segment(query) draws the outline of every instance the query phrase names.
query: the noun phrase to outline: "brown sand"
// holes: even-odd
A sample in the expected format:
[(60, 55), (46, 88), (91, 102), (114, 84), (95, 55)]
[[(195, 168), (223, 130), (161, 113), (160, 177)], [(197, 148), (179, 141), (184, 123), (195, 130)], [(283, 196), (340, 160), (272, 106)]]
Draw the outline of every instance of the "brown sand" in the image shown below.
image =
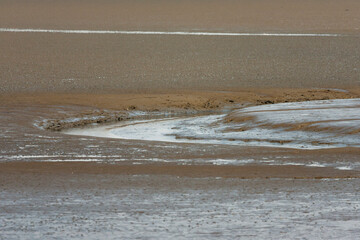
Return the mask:
[(0, 93), (13, 92), (97, 92), (108, 93), (112, 91), (125, 93), (142, 92), (147, 93), (188, 90), (237, 90), (245, 88), (272, 88), (350, 87), (359, 86), (360, 46), (359, 48), (360, 4), (358, 0), (307, 0), (303, 1), (267, 0), (254, 1), (242, 0), (166, 1), (162, 0), (138, 1), (125, 0), (119, 1), (108, 0), (104, 1), (48, 1), (40, 0), (30, 1), (0, 1), (0, 27), (26, 28), (73, 29), (159, 30), (188, 31), (278, 32), (314, 32), (343, 33), (347, 35), (342, 37), (235, 37), (163, 36), (97, 35), (18, 33), (0, 33)]
[(133, 175), (170, 175), (184, 177), (202, 178), (207, 177), (239, 178), (243, 179), (264, 178), (290, 178), (297, 179), (350, 178), (360, 178), (360, 171), (343, 171), (330, 168), (320, 168), (296, 166), (263, 166), (259, 165), (239, 166), (190, 165), (166, 164), (127, 165), (119, 165), (77, 162), (73, 163), (60, 163), (22, 162), (18, 163), (14, 162), (0, 163), (0, 174), (11, 173), (17, 173), (24, 174), (28, 173), (37, 174), (54, 174), (59, 172), (65, 174), (110, 174)]
[[(173, 1), (169, 0), (134, 1), (96, 0), (84, 1), (4, 0), (0, 2), (0, 28), (21, 28), (174, 31), (319, 33), (340, 33), (342, 37), (233, 37), (98, 35), (19, 33), (0, 33), (0, 149), (1, 153), (0, 174), (0, 222), (5, 226), (0, 236), (24, 238), (31, 236), (28, 230), (39, 233), (40, 238), (47, 238), (56, 231), (69, 237), (91, 236), (99, 225), (100, 237), (109, 238), (108, 232), (143, 237), (149, 237), (150, 231), (138, 233), (150, 220), (138, 220), (135, 228), (108, 229), (114, 223), (128, 223), (117, 210), (144, 213), (144, 205), (150, 195), (153, 199), (146, 216), (158, 217), (154, 211), (167, 213), (173, 205), (175, 218), (164, 216), (164, 222), (180, 218), (190, 196), (199, 196), (186, 219), (202, 219), (206, 211), (217, 218), (219, 206), (233, 206), (238, 199), (246, 199), (238, 206), (253, 210), (252, 215), (256, 217), (251, 229), (272, 211), (283, 216), (276, 207), (260, 216), (256, 203), (262, 195), (266, 207), (276, 199), (283, 202), (288, 196), (295, 199), (289, 202), (289, 212), (300, 206), (314, 206), (328, 227), (333, 218), (325, 216), (343, 203), (353, 208), (348, 212), (342, 212), (337, 217), (346, 220), (355, 213), (357, 205), (352, 206), (343, 196), (356, 196), (360, 171), (340, 170), (329, 167), (286, 166), (281, 164), (291, 161), (305, 165), (313, 162), (336, 163), (340, 160), (349, 163), (358, 163), (360, 149), (347, 148), (310, 151), (276, 148), (175, 144), (70, 136), (57, 132), (38, 129), (34, 124), (45, 119), (57, 121), (70, 116), (83, 116), (87, 114), (103, 114), (104, 109), (115, 111), (131, 110), (168, 111), (184, 112), (188, 110), (211, 111), (257, 104), (324, 99), (360, 97), (360, 47), (359, 42), (360, 2), (356, 0), (274, 0), (270, 1), (230, 0)], [(219, 166), (212, 164), (198, 164), (182, 165), (178, 159), (250, 159), (254, 159), (254, 164), (243, 166)], [(283, 235), (283, 222), (294, 222), (294, 214), (284, 219), (272, 218), (271, 225), (265, 224), (267, 230), (271, 228), (277, 237), (292, 238), (304, 229), (287, 236)], [(297, 213), (302, 224), (310, 223), (308, 230), (315, 226), (305, 209)], [(74, 229), (74, 217), (85, 216), (81, 226), (91, 226), (87, 229)], [(234, 232), (220, 229), (218, 233), (201, 236), (217, 237), (224, 233), (232, 237), (237, 236)], [(101, 156), (101, 163), (80, 162), (92, 156)], [(256, 164), (264, 159), (277, 159), (279, 165)], [(166, 191), (165, 202), (157, 202), (159, 191)], [(172, 163), (153, 163), (148, 159), (165, 159)], [(129, 208), (120, 199), (130, 195)], [(341, 230), (341, 236), (353, 236), (354, 232)], [(343, 181), (317, 181), (322, 179), (347, 178)], [(309, 192), (322, 200), (308, 200)], [(204, 202), (203, 195), (209, 200), (204, 208), (199, 207)], [(333, 208), (321, 210), (328, 203), (334, 204)], [(74, 126), (60, 124), (55, 130)], [(178, 200), (177, 191), (188, 197)], [(241, 213), (245, 222), (249, 222), (249, 215)], [(217, 228), (207, 223), (207, 232)], [(225, 211), (224, 217), (235, 218), (231, 213)], [(284, 229), (295, 229), (298, 225), (287, 225)], [(197, 232), (181, 236), (199, 237)], [(232, 197), (240, 188), (242, 195)], [(77, 204), (67, 205), (69, 198)], [(264, 232), (264, 228), (253, 228), (260, 230), (255, 235)], [(68, 160), (76, 162), (47, 162)], [(185, 205), (176, 205), (174, 199)], [(241, 178), (252, 179), (244, 183)], [(74, 214), (68, 220), (68, 212)], [(44, 218), (44, 222), (33, 221)]]
[[(125, 110), (133, 109), (154, 111), (169, 110), (216, 110), (226, 107), (238, 107), (244, 105), (322, 99), (359, 97), (359, 67), (360, 62), (359, 29), (359, 2), (354, 0), (308, 1), (229, 1), (149, 1), (145, 2), (123, 1), (40, 1), (1, 1), (0, 6), (0, 27), (27, 28), (72, 29), (161, 30), (260, 32), (321, 32), (346, 34), (340, 37), (229, 37), (96, 35), (20, 33), (1, 33), (0, 78), (0, 104), (3, 114), (19, 112), (7, 122), (23, 126), (27, 132), (35, 119), (46, 117), (56, 119), (71, 115), (81, 116), (84, 112), (98, 111), (102, 109)], [(47, 110), (55, 106), (76, 106), (61, 112)], [(348, 92), (325, 89), (312, 89), (317, 88), (345, 88)], [(19, 141), (21, 134), (15, 135), (11, 141)], [(12, 148), (11, 144), (5, 143), (6, 148)]]
[(0, 89), (1, 93), (16, 92), (129, 93), (151, 93), (195, 90), (200, 91), (241, 90), (245, 88), (266, 88), (359, 87), (360, 45), (359, 47), (360, 4), (357, 0), (305, 1), (263, 0), (254, 2), (246, 0), (236, 1), (171, 1), (153, 0), (144, 2), (124, 1), (32, 1), (1, 1), (0, 6), (0, 27), (66, 29), (167, 30), (176, 31), (180, 30), (254, 32), (329, 32), (347, 34), (341, 37), (260, 37), (162, 36), (106, 35), (80, 34), (0, 33)]
[(233, 91), (248, 88), (307, 88), (318, 87), (349, 88), (359, 86), (360, 49), (358, 36), (330, 37), (257, 37), (161, 36), (69, 34), (29, 33), (8, 33), (0, 32), (1, 39), (0, 46), (2, 54), (0, 56), (0, 92), (40, 92), (107, 93), (111, 92), (120, 93), (150, 93), (189, 90)]
[(35, 105), (76, 105), (108, 109), (117, 110), (137, 110), (156, 111), (173, 109), (178, 110), (184, 109), (205, 110), (218, 110), (225, 107), (239, 107), (243, 105), (252, 105), (269, 104), (287, 102), (295, 102), (315, 100), (358, 98), (360, 97), (360, 87), (354, 87), (352, 88), (340, 90), (328, 88), (318, 89), (294, 89), (280, 88), (276, 89), (272, 88), (262, 89), (246, 89), (235, 91), (203, 91), (176, 90), (166, 92), (159, 90), (163, 93), (131, 93), (133, 94), (119, 93), (106, 94), (98, 93), (7, 93), (0, 95), (0, 103), (2, 106)]
[(8, 0), (3, 0), (0, 4), (0, 22), (3, 27), (34, 28), (79, 29), (103, 29), (156, 30), (204, 30), (227, 31), (248, 31), (252, 32), (265, 31), (298, 32), (332, 32), (359, 33), (360, 19), (360, 3), (356, 0), (304, 0), (300, 1), (294, 0), (259, 0), (255, 1), (249, 0), (203, 0), (199, 1), (185, 0), (180, 1), (170, 0), (154, 0), (144, 1), (122, 0), (118, 1), (112, 0), (89, 0), (85, 1), (79, 0), (54, 1), (36, 0), (29, 1), (23, 0), (12, 1)]

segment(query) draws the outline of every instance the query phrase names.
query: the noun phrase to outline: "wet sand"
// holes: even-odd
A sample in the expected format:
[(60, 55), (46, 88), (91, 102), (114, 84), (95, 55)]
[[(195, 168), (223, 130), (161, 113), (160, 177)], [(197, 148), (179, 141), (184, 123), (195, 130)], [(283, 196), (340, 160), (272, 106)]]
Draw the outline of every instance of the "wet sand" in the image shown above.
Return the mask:
[(0, 163), (2, 174), (8, 173), (35, 174), (55, 174), (59, 172), (63, 174), (104, 174), (127, 175), (165, 175), (181, 177), (206, 178), (207, 177), (233, 178), (248, 179), (267, 179), (274, 178), (279, 179), (283, 178), (288, 179), (331, 179), (354, 178), (360, 178), (360, 171), (353, 171), (349, 170), (345, 171), (338, 170), (331, 168), (324, 168), (293, 166), (263, 166), (259, 165), (241, 166), (225, 166), (203, 165), (189, 165), (167, 164), (148, 164), (144, 165), (116, 164), (117, 165), (109, 164), (106, 165), (97, 163), (83, 163), (74, 161), (73, 163), (29, 162), (15, 162)]
[(112, 93), (154, 93), (187, 90), (233, 91), (248, 88), (302, 88), (325, 87), (338, 88), (359, 86), (360, 58), (359, 36), (321, 37), (256, 37), (252, 36), (238, 37), (206, 36), (149, 36), (127, 35), (35, 33), (16, 33), (0, 32), (2, 51), (0, 58), (0, 92), (33, 92)]
[[(129, 111), (149, 111), (153, 113), (192, 114), (200, 111), (211, 113), (245, 106), (286, 102), (350, 98), (360, 98), (359, 1), (354, 0), (308, 1), (165, 1), (30, 1), (0, 2), (0, 28), (19, 28), (168, 31), (308, 33), (336, 33), (340, 37), (297, 37), (161, 36), (24, 33), (0, 32), (0, 198), (0, 238), (45, 238), (49, 237), (96, 238), (145, 238), (216, 238), (220, 237), (265, 238), (356, 238), (359, 234), (359, 169), (345, 170), (349, 164), (357, 166), (360, 153), (358, 148), (311, 150), (137, 141), (65, 135), (58, 131), (72, 127), (118, 121), (128, 118)], [(81, 120), (74, 124), (64, 119), (100, 116), (105, 120)], [(49, 120), (49, 125), (38, 126), (45, 120)], [(226, 165), (227, 159), (238, 163)]]
[[(80, 120), (87, 114), (102, 115), (98, 108), (88, 106), (74, 105), (65, 106), (40, 104), (32, 105), (21, 103), (1, 107), (1, 119), (4, 124), (1, 133), (1, 164), (2, 173), (16, 171), (20, 174), (24, 172), (43, 173), (68, 172), (92, 174), (152, 174), (199, 177), (269, 178), (338, 178), (359, 177), (359, 170), (339, 170), (333, 166), (347, 166), (358, 162), (359, 148), (341, 148), (317, 150), (307, 150), (270, 147), (251, 147), (231, 145), (221, 145), (186, 143), (172, 143), (152, 141), (122, 140), (82, 136), (75, 136), (67, 135), (53, 130), (95, 123)], [(251, 159), (250, 163), (243, 166), (223, 166), (216, 164), (216, 159), (232, 159), (241, 161)], [(45, 129), (39, 128), (39, 123), (48, 119), (54, 119), (52, 123), (60, 127)], [(79, 118), (80, 123), (74, 122), (66, 125), (68, 116)], [(172, 108), (184, 115), (188, 109)], [(124, 114), (128, 111), (121, 111), (117, 114)], [(329, 163), (331, 167), (324, 167)], [(111, 116), (113, 112), (106, 113)]]
[(68, 1), (64, 2), (50, 1), (2, 1), (0, 8), (0, 28), (77, 29), (167, 31), (241, 32), (306, 33), (336, 33), (341, 35), (337, 37), (215, 36), (120, 35), (98, 34), (24, 33), (0, 32), (2, 53), (0, 57), (0, 89), (1, 93), (12, 92), (64, 92), (83, 93), (96, 92), (149, 93), (188, 90), (241, 90), (245, 88), (301, 88), (324, 87), (350, 87), (359, 86), (360, 46), (359, 48), (360, 5), (357, 0), (305, 1), (249, 1), (163, 1), (154, 0), (140, 3), (131, 1)]
[(125, 30), (199, 30), (205, 29), (235, 31), (244, 31), (257, 32), (261, 31), (286, 32), (332, 32), (359, 33), (360, 19), (359, 1), (353, 0), (333, 0), (321, 1), (304, 0), (300, 2), (295, 0), (273, 0), (269, 1), (231, 0), (216, 1), (212, 0), (196, 1), (187, 0), (183, 1), (165, 0), (138, 1), (126, 0), (117, 1), (111, 0), (100, 1), (96, 0), (84, 1), (79, 0), (71, 1), (54, 1), (34, 0), (30, 2), (24, 0), (12, 1), (7, 0), (1, 2), (0, 15), (0, 22), (7, 27), (28, 28), (90, 29)]
[(165, 176), (129, 176), (110, 174), (95, 175), (77, 174), (62, 174), (58, 172), (54, 174), (14, 174), (8, 173), (0, 175), (2, 187), (0, 220), (2, 227), (1, 236), (7, 239), (19, 236), (23, 239), (30, 239), (34, 237), (90, 239), (101, 238), (169, 238), (229, 238), (260, 239), (269, 237), (296, 238), (318, 238), (319, 236), (330, 239), (350, 239), (359, 235), (358, 213), (359, 209), (358, 199), (359, 185), (358, 180), (262, 180), (223, 179), (207, 178), (180, 178)]

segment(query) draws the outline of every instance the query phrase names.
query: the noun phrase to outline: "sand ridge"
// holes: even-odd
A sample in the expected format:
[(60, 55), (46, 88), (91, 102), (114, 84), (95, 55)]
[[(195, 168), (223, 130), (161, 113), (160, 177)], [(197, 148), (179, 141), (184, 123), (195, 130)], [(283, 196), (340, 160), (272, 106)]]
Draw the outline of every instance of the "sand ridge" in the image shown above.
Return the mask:
[[(224, 110), (242, 107), (252, 105), (269, 104), (285, 102), (294, 102), (316, 100), (355, 98), (360, 96), (358, 89), (354, 88), (348, 91), (347, 90), (329, 89), (244, 89), (241, 91), (204, 91), (200, 92), (182, 91), (172, 91), (167, 93), (137, 94), (86, 94), (82, 93), (78, 94), (62, 93), (39, 93), (35, 94), (31, 93), (5, 94), (0, 96), (1, 105), (11, 108), (14, 106), (22, 106), (32, 104), (49, 106), (54, 105), (74, 105), (97, 108), (90, 111), (88, 110), (81, 112), (56, 115), (51, 118), (52, 120), (46, 122), (42, 127), (52, 130), (59, 130), (67, 128), (83, 126), (94, 123), (100, 123), (121, 121), (129, 119), (128, 115), (125, 111), (146, 111), (160, 114), (162, 112), (177, 115), (181, 114), (185, 115), (189, 114), (219, 112)], [(66, 119), (78, 119), (78, 121), (69, 121)]]

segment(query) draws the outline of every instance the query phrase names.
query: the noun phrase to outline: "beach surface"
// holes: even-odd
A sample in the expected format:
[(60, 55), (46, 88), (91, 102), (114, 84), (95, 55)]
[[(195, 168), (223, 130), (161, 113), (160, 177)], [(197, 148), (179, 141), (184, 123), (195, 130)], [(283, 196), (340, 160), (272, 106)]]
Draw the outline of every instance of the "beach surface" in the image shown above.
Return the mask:
[[(0, 227), (0, 239), (69, 238), (81, 239), (156, 238), (227, 238), (261, 239), (267, 238), (354, 239), (360, 237), (359, 198), (360, 157), (358, 122), (360, 90), (360, 2), (355, 0), (303, 1), (229, 1), (110, 1), (64, 1), (0, 1)], [(310, 132), (316, 140), (303, 141), (311, 147), (291, 146), (283, 139), (271, 140), (271, 146), (261, 143), (265, 138), (262, 132), (253, 145), (254, 138), (237, 139), (238, 133), (244, 134), (250, 129), (270, 129), (280, 134), (296, 131)], [(192, 123), (209, 122), (214, 115), (221, 116), (221, 124), (235, 124), (225, 133), (227, 144), (220, 142), (197, 142), (199, 136), (217, 128), (213, 125), (193, 129)], [(126, 128), (116, 128), (118, 138), (89, 135), (90, 129), (107, 128), (113, 124), (123, 124)], [(167, 125), (169, 131), (178, 131), (174, 141), (163, 141), (167, 133), (156, 139), (157, 133), (166, 128), (162, 121), (176, 118), (178, 126)], [(334, 99), (337, 106), (324, 106)], [(142, 130), (135, 134), (131, 131), (141, 126)], [(71, 30), (75, 32), (63, 33), (56, 30)], [(148, 132), (147, 139), (137, 137)], [(145, 125), (150, 121), (155, 121), (153, 125)], [(71, 135), (68, 131), (81, 131)], [(211, 33), (205, 35), (190, 33)]]

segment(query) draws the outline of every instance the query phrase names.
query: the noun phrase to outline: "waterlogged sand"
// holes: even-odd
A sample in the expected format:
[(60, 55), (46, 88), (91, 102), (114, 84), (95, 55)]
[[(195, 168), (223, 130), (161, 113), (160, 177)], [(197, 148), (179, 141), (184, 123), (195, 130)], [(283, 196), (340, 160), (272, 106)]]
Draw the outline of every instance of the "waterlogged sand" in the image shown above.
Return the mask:
[[(260, 238), (356, 239), (360, 237), (359, 200), (360, 152), (357, 146), (320, 149), (301, 149), (278, 147), (248, 146), (149, 141), (68, 135), (61, 132), (76, 127), (85, 127), (129, 121), (147, 121), (151, 118), (186, 117), (195, 114), (229, 114), (226, 119), (229, 124), (260, 119), (262, 126), (291, 127), (274, 103), (286, 103), (317, 100), (360, 98), (359, 0), (304, 1), (157, 1), (20, 1), (0, 2), (0, 28), (71, 30), (92, 30), (233, 33), (281, 33), (285, 36), (228, 36), (96, 34), (20, 32), (0, 32), (0, 239), (62, 238), (88, 239), (149, 238)], [(290, 122), (304, 130), (322, 129), (348, 131), (358, 127), (348, 122), (326, 122), (307, 108), (310, 118), (298, 117)], [(349, 114), (343, 106), (338, 108), (344, 117), (332, 109), (339, 120), (344, 120)], [(288, 33), (333, 34), (328, 36), (289, 36)], [(313, 117), (318, 121), (300, 125), (296, 120), (307, 121)], [(240, 111), (256, 108), (263, 114)]]
[(120, 121), (122, 123), (98, 127), (75, 129), (70, 129), (65, 133), (75, 135), (154, 141), (213, 144), (226, 144), (242, 146), (267, 146), (305, 149), (314, 149), (348, 147), (360, 147), (360, 131), (359, 127), (360, 119), (360, 99), (338, 99), (336, 100), (324, 100), (275, 104), (252, 107), (243, 107), (237, 110), (233, 110), (228, 113), (189, 117), (170, 117), (151, 120)]
[[(6, 97), (1, 108), (0, 168), (1, 188), (1, 236), (5, 238), (63, 237), (82, 238), (117, 238), (121, 236), (127, 238), (144, 237), (165, 238), (169, 237), (228, 238), (235, 236), (246, 238), (280, 237), (291, 238), (295, 236), (337, 238), (341, 237), (352, 238), (359, 235), (359, 201), (358, 180), (360, 176), (359, 148), (339, 148), (319, 150), (307, 150), (204, 144), (111, 139), (86, 136), (71, 136), (55, 130), (86, 124), (95, 124), (102, 115), (111, 122), (120, 117), (140, 120), (146, 118), (146, 113), (140, 110), (153, 109), (149, 99), (154, 99), (155, 104), (174, 98), (173, 105), (168, 103), (153, 113), (152, 117), (164, 117), (160, 113), (168, 109), (169, 114), (193, 114), (195, 109), (206, 111), (219, 111), (252, 103), (256, 105), (270, 101), (280, 101), (276, 97), (244, 91), (236, 93), (219, 93), (215, 99), (213, 93), (158, 95), (132, 95), (139, 98), (131, 103), (119, 101), (129, 95), (77, 95), (73, 98), (63, 98), (70, 95), (56, 95), (52, 98), (48, 95), (17, 95), (12, 98)], [(339, 96), (358, 97), (355, 93), (331, 90), (307, 90), (318, 92), (322, 97)], [(105, 111), (90, 105), (103, 103), (93, 98), (103, 99), (104, 106), (114, 104), (113, 99), (119, 99), (118, 107)], [(290, 99), (296, 98), (295, 91), (301, 98), (305, 90), (293, 90)], [(74, 105), (78, 99), (88, 99), (88, 107), (84, 101)], [(28, 104), (27, 99), (35, 99), (36, 103)], [(239, 101), (248, 95), (249, 102)], [(61, 104), (62, 99), (73, 103)], [(51, 100), (53, 104), (49, 105), (45, 100)], [(210, 104), (216, 102), (220, 107)]]
[(359, 180), (257, 180), (201, 178), (197, 179), (162, 176), (128, 176), (109, 174), (96, 175), (57, 173), (53, 174), (0, 174), (1, 182), (12, 183), (3, 185), (1, 193), (2, 207), (0, 222), (2, 227), (2, 237), (9, 239), (19, 236), (23, 239), (31, 239), (35, 237), (58, 238), (94, 239), (103, 238), (111, 239), (126, 238), (197, 238), (201, 239), (218, 238), (242, 238), (246, 239), (281, 238), (304, 238), (351, 239), (359, 237)]

